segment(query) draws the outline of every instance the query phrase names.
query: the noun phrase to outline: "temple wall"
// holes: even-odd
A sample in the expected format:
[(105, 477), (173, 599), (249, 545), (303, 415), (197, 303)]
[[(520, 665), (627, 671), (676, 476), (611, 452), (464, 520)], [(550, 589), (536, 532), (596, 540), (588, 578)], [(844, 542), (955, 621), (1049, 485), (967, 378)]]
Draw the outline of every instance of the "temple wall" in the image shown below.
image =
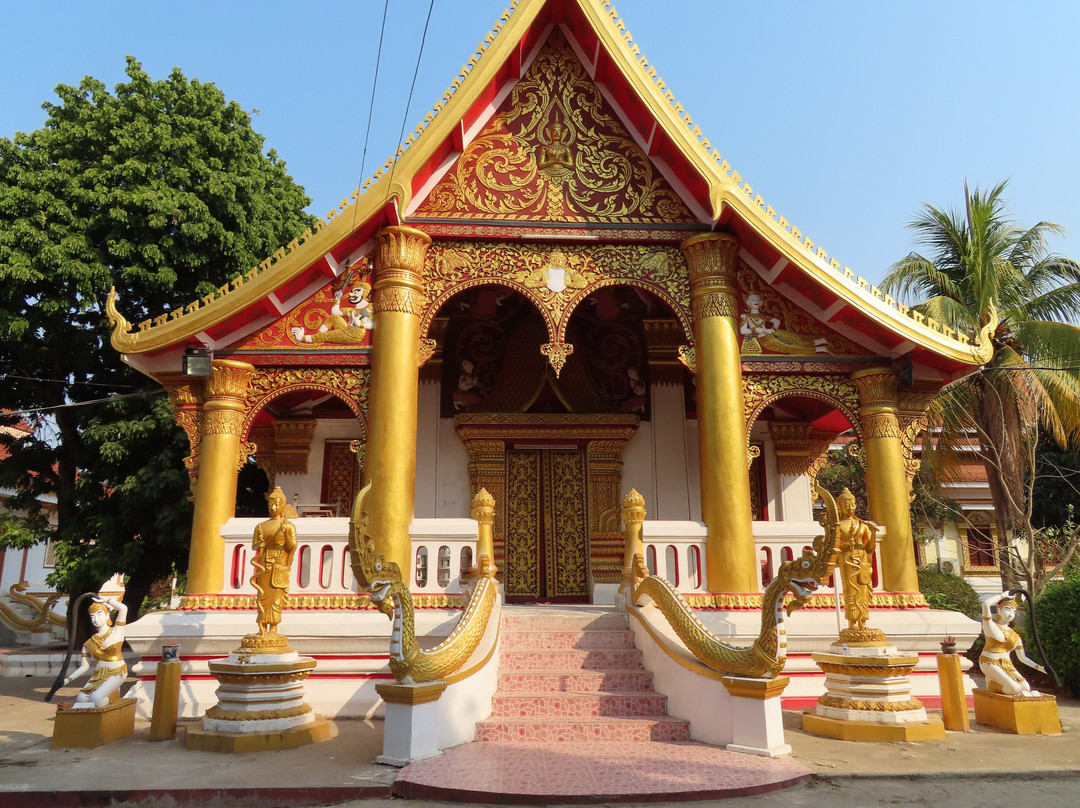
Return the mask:
[(468, 518), (471, 495), (468, 474), (468, 451), (455, 432), (452, 418), (440, 418), (440, 384), (439, 380), (421, 379), (419, 388), (418, 411), (416, 483), (414, 513), (417, 518)]
[(308, 461), (308, 470), (306, 474), (277, 474), (275, 483), (282, 488), (289, 503), (296, 502), (301, 505), (313, 505), (321, 502), (325, 446), (327, 440), (346, 440), (361, 439), (362, 433), (359, 424), (353, 419), (326, 419), (318, 422), (312, 439)]
[(650, 520), (700, 521), (700, 513), (696, 421), (685, 418), (684, 392), (681, 384), (654, 383), (651, 388), (651, 420), (642, 422), (624, 451), (623, 494), (634, 488), (644, 496)]

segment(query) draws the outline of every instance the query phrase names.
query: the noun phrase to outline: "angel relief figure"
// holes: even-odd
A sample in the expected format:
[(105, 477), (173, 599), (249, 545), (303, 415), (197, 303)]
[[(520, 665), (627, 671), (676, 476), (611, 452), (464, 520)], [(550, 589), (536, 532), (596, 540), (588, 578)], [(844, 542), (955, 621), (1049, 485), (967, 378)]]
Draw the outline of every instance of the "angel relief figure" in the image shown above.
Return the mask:
[(316, 331), (307, 334), (301, 326), (294, 327), (289, 331), (296, 343), (346, 345), (356, 345), (362, 342), (367, 332), (374, 328), (369, 298), (371, 287), (367, 282), (357, 281), (348, 292), (348, 300), (351, 305), (342, 307), (341, 303), (344, 291), (344, 285), (333, 293), (334, 300), (326, 320)]
[(783, 328), (780, 318), (761, 312), (763, 300), (761, 295), (753, 293), (746, 296), (747, 311), (740, 315), (740, 333), (743, 337), (742, 354), (759, 354), (765, 352), (794, 355), (825, 354), (830, 353), (827, 337), (804, 336)]

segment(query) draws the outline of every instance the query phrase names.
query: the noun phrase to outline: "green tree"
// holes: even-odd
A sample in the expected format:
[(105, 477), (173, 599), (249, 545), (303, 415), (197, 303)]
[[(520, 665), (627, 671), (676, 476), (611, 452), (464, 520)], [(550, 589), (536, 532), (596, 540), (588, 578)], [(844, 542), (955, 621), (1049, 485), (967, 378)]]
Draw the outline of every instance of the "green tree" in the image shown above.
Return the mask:
[[(78, 86), (58, 85), (59, 102), (43, 104), (49, 118), (41, 129), (0, 140), (0, 406), (9, 411), (46, 415), (33, 435), (0, 437), (12, 456), (0, 465), (0, 484), (20, 491), (9, 503), (36, 516), (38, 497), (55, 493), (59, 524), (40, 535), (56, 540), (60, 562), (53, 583), (71, 593), (97, 588), (113, 571), (126, 573), (130, 608), (136, 611), (149, 584), (182, 562), (190, 517), (187, 483), (180, 461), (187, 450), (157, 384), (126, 367), (109, 344), (103, 297), (113, 285), (121, 292), (124, 314), (137, 322), (201, 296), (250, 268), (312, 223), (302, 209), (311, 201), (286, 173), (285, 165), (252, 128), (249, 115), (212, 84), (188, 79), (176, 68), (167, 79), (155, 81), (129, 56), (125, 80), (110, 92), (102, 82), (87, 76)], [(27, 530), (11, 532), (25, 542)]]
[(893, 266), (882, 288), (944, 325), (968, 334), (987, 329), (993, 345), (993, 357), (975, 373), (946, 385), (930, 406), (931, 423), (941, 427), (941, 437), (923, 456), (946, 464), (957, 441), (977, 439), (988, 475), (998, 526), (998, 553), (1004, 585), (1011, 586), (1023, 578), (1034, 590), (1042, 568), (1038, 557), (1023, 565), (1012, 548), (1016, 539), (1027, 540), (1029, 548), (1037, 547), (1032, 533), (1030, 488), (1040, 426), (1061, 446), (1071, 445), (1080, 435), (1080, 380), (1076, 371), (1080, 351), (1080, 330), (1071, 323), (1080, 307), (1080, 267), (1075, 261), (1047, 253), (1047, 239), (1062, 232), (1059, 226), (1045, 221), (1028, 228), (1018, 227), (1007, 213), (1003, 182), (988, 191), (966, 192), (963, 210), (942, 210), (929, 205), (909, 224), (927, 254), (914, 252)]

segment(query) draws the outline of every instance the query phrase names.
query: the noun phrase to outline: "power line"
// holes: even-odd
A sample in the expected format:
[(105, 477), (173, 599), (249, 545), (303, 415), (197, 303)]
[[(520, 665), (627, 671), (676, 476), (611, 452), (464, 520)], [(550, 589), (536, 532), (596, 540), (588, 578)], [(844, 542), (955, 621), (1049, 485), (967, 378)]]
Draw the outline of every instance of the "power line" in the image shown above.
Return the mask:
[[(400, 148), (407, 122), (412, 99), (425, 45), (431, 17), (435, 0), (430, 0), (429, 8), (425, 22), (420, 47), (403, 117), (398, 139)], [(398, 160), (396, 153), (387, 182), (386, 200), (388, 199), (392, 188), (392, 181)]]
[[(388, 10), (389, 0), (385, 0), (378, 47), (368, 115), (366, 126), (364, 144), (362, 154), (361, 170), (356, 189), (361, 189), (366, 170), (366, 157), (369, 141), (370, 130), (373, 117), (373, 111), (379, 73)], [(354, 205), (354, 225), (358, 207)]]
[(90, 386), (97, 386), (115, 388), (125, 388), (132, 389), (136, 385), (102, 383), (86, 381), (73, 381), (69, 379), (52, 379), (11, 374), (2, 374), (0, 379), (13, 379), (38, 382), (67, 384), (73, 386), (77, 385)]
[(25, 415), (79, 407), (102, 403), (165, 394), (165, 390), (157, 390), (125, 394), (97, 399), (68, 403), (54, 406), (33, 408), (21, 410), (11, 410), (3, 412), (4, 416), (17, 415)]

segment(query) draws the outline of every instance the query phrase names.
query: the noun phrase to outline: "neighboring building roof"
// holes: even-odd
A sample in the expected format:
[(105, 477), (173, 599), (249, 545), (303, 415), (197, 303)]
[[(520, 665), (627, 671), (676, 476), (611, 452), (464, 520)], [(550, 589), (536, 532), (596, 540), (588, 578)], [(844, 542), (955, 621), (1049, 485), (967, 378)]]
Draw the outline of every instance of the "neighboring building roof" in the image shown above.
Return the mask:
[(448, 88), (439, 103), (376, 174), (308, 232), (208, 297), (139, 324), (134, 332), (119, 311), (113, 294), (106, 305), (114, 330), (111, 344), (144, 372), (174, 370), (183, 345), (200, 342), (211, 347), (225, 347), (286, 314), (326, 282), (341, 275), (381, 227), (407, 222), (432, 187), (446, 174), (517, 82), (556, 26), (564, 33), (588, 74), (639, 145), (700, 221), (699, 230), (721, 229), (739, 236), (743, 258), (775, 289), (842, 334), (855, 337), (883, 357), (912, 354), (922, 374), (945, 380), (963, 375), (988, 358), (986, 338), (973, 345), (973, 335), (955, 333), (908, 310), (839, 263), (773, 209), (717, 152), (641, 52), (612, 5), (594, 0), (515, 0)]

